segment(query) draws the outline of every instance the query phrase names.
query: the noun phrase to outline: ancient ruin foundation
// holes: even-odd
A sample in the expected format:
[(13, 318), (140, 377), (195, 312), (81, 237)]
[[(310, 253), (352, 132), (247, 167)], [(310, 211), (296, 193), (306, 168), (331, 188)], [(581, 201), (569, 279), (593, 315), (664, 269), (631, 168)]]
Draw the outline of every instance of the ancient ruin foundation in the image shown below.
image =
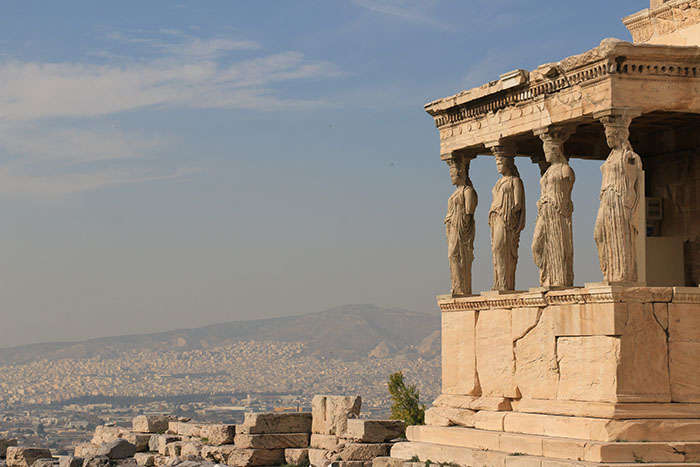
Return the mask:
[[(657, 465), (700, 465), (700, 175), (700, 0), (652, 0), (650, 8), (623, 19), (636, 42), (607, 39), (594, 49), (530, 71), (518, 70), (503, 74), (499, 80), (425, 105), (440, 132), (440, 156), (453, 167), (462, 167), (477, 156), (495, 157), (494, 168), (514, 181), (513, 162), (518, 159), (538, 164), (542, 179), (539, 193), (525, 190), (528, 197), (539, 196), (535, 234), (531, 241), (533, 256), (540, 271), (539, 283), (517, 291), (511, 278), (519, 257), (511, 252), (523, 227), (512, 219), (519, 213), (515, 195), (494, 187), (490, 231), (495, 272), (493, 290), (470, 296), (472, 256), (490, 254), (455, 244), (448, 227), (449, 249), (472, 254), (461, 268), (452, 267), (452, 294), (437, 298), (442, 314), (442, 394), (426, 413), (426, 426), (407, 427), (407, 442), (392, 447), (392, 458), (451, 462), (471, 466), (545, 466), (650, 464)], [(603, 161), (598, 210), (594, 236), (604, 282), (574, 286), (571, 187), (578, 182), (568, 162), (571, 157)], [(473, 242), (473, 230), (490, 228), (477, 224), (466, 239)]]

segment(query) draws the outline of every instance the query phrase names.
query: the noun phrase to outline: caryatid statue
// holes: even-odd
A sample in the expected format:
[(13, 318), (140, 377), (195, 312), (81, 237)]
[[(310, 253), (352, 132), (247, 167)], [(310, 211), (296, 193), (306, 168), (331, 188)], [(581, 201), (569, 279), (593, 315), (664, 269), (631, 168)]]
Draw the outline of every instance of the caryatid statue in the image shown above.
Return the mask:
[(605, 128), (605, 136), (611, 151), (601, 168), (602, 178), (600, 197), (600, 204), (595, 225), (594, 236), (597, 247), (601, 270), (606, 282), (636, 282), (638, 278), (636, 251), (636, 240), (638, 229), (635, 223), (643, 187), (643, 176), (641, 159), (633, 150), (629, 141), (629, 125), (632, 117), (621, 115), (613, 115), (600, 118)]
[(492, 190), (492, 202), (489, 214), (489, 225), (491, 229), (491, 244), (492, 250), (494, 279), (493, 290), (514, 290), (520, 234), (525, 225), (525, 196), (523, 183), (514, 162), (514, 150), (508, 154), (501, 145), (491, 149), (495, 156), (498, 172), (502, 175)]
[(456, 186), (455, 190), (448, 200), (448, 207), (445, 219), (446, 233), (452, 285), (451, 292), (453, 296), (460, 296), (471, 295), (472, 291), (471, 280), (471, 268), (474, 257), (473, 248), (475, 233), (474, 213), (478, 202), (477, 194), (469, 177), (469, 165), (472, 158), (453, 153), (446, 159), (450, 169), (451, 183)]
[(571, 129), (562, 127), (550, 127), (536, 132), (542, 140), (546, 160), (550, 165), (541, 177), (541, 196), (537, 204), (538, 210), (532, 244), (533, 259), (540, 271), (540, 286), (546, 287), (573, 286), (574, 275), (573, 270), (573, 244), (572, 221), (573, 205), (571, 194), (575, 179), (575, 175), (564, 152), (563, 144), (571, 133)]

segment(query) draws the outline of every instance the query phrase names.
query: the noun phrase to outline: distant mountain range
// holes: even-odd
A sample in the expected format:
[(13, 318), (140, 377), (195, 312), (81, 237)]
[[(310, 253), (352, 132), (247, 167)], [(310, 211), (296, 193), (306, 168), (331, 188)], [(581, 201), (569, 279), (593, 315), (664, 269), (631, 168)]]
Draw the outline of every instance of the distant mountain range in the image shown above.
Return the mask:
[(107, 358), (115, 357), (125, 351), (148, 349), (178, 349), (187, 350), (222, 346), (246, 340), (289, 342), (305, 342), (305, 351), (314, 356), (355, 360), (370, 356), (379, 358), (400, 354), (438, 355), (440, 348), (440, 313), (429, 314), (397, 309), (382, 308), (372, 305), (346, 305), (321, 312), (302, 315), (258, 320), (226, 322), (192, 329), (180, 329), (159, 333), (108, 337), (70, 343), (43, 343), (0, 349), (0, 364), (18, 364), (40, 359), (54, 360), (99, 357)]

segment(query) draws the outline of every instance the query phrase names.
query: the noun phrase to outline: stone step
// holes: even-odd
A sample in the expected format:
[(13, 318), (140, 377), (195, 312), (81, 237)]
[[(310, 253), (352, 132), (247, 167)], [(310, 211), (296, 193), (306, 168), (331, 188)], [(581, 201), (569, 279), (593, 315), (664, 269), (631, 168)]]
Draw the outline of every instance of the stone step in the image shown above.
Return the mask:
[(578, 417), (510, 412), (496, 412), (480, 411), (473, 416), (474, 427), (478, 429), (581, 439), (599, 441), (700, 441), (700, 419), (656, 419), (612, 420), (600, 418)]
[(394, 444), (391, 453), (391, 457), (408, 461), (417, 457), (422, 462), (431, 461), (435, 463), (455, 463), (462, 466), (477, 467), (625, 467), (637, 466), (641, 463), (661, 467), (700, 467), (700, 462), (665, 462), (647, 461), (642, 458), (632, 462), (594, 462), (582, 460), (567, 460), (547, 458), (540, 456), (533, 456), (517, 453), (509, 453), (497, 451), (473, 449), (469, 448), (418, 442), (403, 442)]
[[(472, 450), (500, 451), (505, 454), (517, 454), (575, 461), (604, 462), (700, 462), (700, 442), (603, 442), (580, 439), (491, 431), (459, 427), (412, 426), (407, 428), (406, 434), (408, 441), (424, 444), (438, 445), (447, 448), (466, 448)], [(392, 449), (392, 457), (397, 457)]]
[(616, 419), (638, 419), (649, 418), (654, 419), (661, 418), (681, 419), (685, 418), (700, 419), (700, 404), (696, 403), (625, 403), (542, 400), (524, 398), (511, 401), (513, 411), (519, 412), (573, 416)]

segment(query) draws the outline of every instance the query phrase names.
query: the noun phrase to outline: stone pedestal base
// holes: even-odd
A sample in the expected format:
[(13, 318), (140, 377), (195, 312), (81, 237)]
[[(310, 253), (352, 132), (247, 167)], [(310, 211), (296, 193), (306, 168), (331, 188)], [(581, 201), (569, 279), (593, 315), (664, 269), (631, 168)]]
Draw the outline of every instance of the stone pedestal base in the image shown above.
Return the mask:
[(665, 466), (700, 466), (700, 442), (602, 442), (542, 435), (532, 435), (509, 432), (500, 432), (458, 427), (413, 426), (407, 430), (408, 442), (395, 444), (390, 454), (394, 458), (408, 460), (417, 457), (422, 461), (429, 460), (435, 463), (456, 463), (463, 466), (514, 467), (612, 466), (635, 465), (640, 463)]
[(426, 412), (426, 425), (407, 428), (408, 442), (395, 445), (391, 457), (474, 466), (530, 466), (613, 465), (636, 464), (700, 466), (700, 288), (643, 287), (588, 283), (586, 287), (563, 290), (534, 290), (525, 293), (495, 294), (457, 298), (439, 297), (442, 312), (443, 376), (442, 394)]

